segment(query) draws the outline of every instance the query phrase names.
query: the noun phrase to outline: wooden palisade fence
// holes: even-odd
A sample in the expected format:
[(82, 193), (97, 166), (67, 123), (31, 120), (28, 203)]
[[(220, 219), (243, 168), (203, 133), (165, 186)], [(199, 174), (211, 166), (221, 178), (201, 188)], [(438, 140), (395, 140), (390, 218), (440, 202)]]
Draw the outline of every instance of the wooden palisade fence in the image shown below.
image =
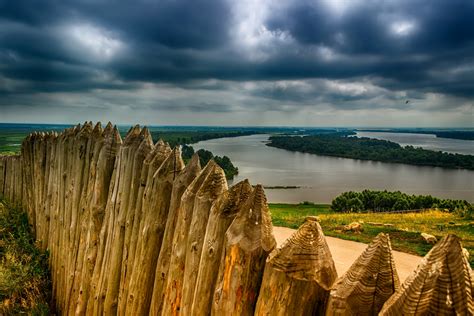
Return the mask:
[(330, 251), (317, 219), (310, 217), (284, 245), (278, 249), (273, 235), (270, 214), (262, 186), (243, 181), (229, 188), (222, 169), (212, 161), (202, 168), (196, 155), (185, 167), (179, 148), (172, 149), (162, 141), (154, 144), (148, 129), (137, 126), (131, 128), (123, 142), (116, 127), (109, 124), (104, 128), (99, 124), (86, 123), (59, 133), (32, 133), (23, 142), (20, 155), (0, 156), (0, 194), (10, 205), (23, 208), (27, 212), (31, 228), (41, 248), (49, 251), (54, 303), (58, 313), (65, 315), (304, 315), (412, 315), (416, 314), (461, 315), (474, 315), (472, 270), (462, 252), (460, 240), (452, 235), (446, 237), (435, 246), (404, 284), (399, 284), (388, 236), (380, 234), (347, 272), (338, 280)]

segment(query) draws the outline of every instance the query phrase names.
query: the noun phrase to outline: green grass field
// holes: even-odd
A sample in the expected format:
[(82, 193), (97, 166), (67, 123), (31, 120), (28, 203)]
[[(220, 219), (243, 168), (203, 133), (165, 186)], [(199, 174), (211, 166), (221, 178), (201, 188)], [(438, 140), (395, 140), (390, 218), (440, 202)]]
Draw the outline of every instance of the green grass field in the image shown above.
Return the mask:
[[(390, 234), (393, 249), (423, 256), (433, 247), (424, 241), (420, 234), (422, 232), (434, 235), (439, 239), (448, 233), (452, 233), (462, 238), (463, 245), (470, 253), (469, 263), (474, 267), (474, 221), (463, 218), (455, 214), (434, 210), (421, 213), (391, 214), (383, 213), (379, 214), (373, 213), (336, 213), (330, 210), (330, 205), (318, 204), (269, 204), (274, 226), (281, 226), (293, 228), (297, 228), (303, 223), (306, 216), (313, 215), (318, 216), (325, 235), (366, 243), (370, 243), (378, 233), (382, 232)], [(362, 223), (364, 231), (360, 233), (342, 231), (343, 226), (353, 222)], [(390, 224), (387, 226), (378, 226), (381, 224)]]

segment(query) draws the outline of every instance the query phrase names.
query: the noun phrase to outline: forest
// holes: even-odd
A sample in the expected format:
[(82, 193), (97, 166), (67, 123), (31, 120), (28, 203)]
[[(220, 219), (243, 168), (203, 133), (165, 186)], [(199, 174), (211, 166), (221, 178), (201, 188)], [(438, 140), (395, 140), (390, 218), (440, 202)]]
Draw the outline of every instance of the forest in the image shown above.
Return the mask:
[[(230, 159), (226, 156), (221, 157), (219, 156), (214, 156), (212, 152), (200, 148), (197, 152), (199, 156), (201, 166), (205, 166), (209, 160), (214, 159), (215, 162), (223, 169), (227, 179), (229, 180), (238, 174), (238, 168), (234, 166)], [(193, 147), (185, 144), (182, 144), (182, 154), (183, 160), (187, 163), (191, 158), (195, 152)]]
[(474, 130), (441, 130), (419, 129), (358, 129), (358, 131), (376, 132), (393, 133), (404, 133), (427, 134), (433, 134), (439, 138), (445, 138), (465, 140), (474, 140)]
[(464, 200), (441, 199), (428, 195), (411, 195), (398, 191), (393, 192), (385, 191), (377, 191), (365, 190), (361, 192), (352, 192), (354, 191), (345, 192), (335, 198), (332, 202), (331, 209), (337, 212), (363, 212), (367, 211), (374, 212), (401, 211), (401, 210), (438, 209), (447, 210), (450, 212), (457, 212), (459, 215), (471, 217), (474, 211), (473, 206), (468, 202)]
[(155, 142), (159, 139), (161, 139), (169, 143), (171, 147), (175, 147), (176, 145), (191, 144), (206, 140), (221, 138), (233, 137), (246, 136), (256, 134), (260, 132), (256, 131), (250, 130), (241, 131), (235, 130), (237, 131), (155, 131), (151, 129), (151, 133), (152, 137)]
[(474, 156), (427, 150), (410, 146), (403, 147), (396, 143), (390, 141), (367, 138), (349, 137), (338, 134), (326, 134), (328, 135), (294, 136), (274, 136), (270, 137), (270, 141), (267, 145), (273, 147), (289, 150), (321, 155), (367, 160), (418, 165), (422, 165), (449, 168), (474, 170)]

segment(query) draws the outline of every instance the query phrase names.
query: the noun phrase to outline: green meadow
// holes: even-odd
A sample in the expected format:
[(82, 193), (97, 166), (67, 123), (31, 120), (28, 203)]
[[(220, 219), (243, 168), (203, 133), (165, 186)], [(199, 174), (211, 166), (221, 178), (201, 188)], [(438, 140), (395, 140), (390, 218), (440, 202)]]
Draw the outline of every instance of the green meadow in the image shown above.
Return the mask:
[[(430, 210), (425, 212), (396, 214), (384, 213), (336, 213), (331, 210), (330, 205), (322, 204), (300, 203), (302, 204), (269, 204), (273, 225), (287, 227), (296, 229), (303, 223), (306, 216), (318, 216), (325, 235), (369, 244), (375, 236), (381, 232), (388, 233), (391, 239), (393, 249), (418, 255), (423, 256), (431, 249), (432, 245), (426, 243), (421, 236), (422, 232), (436, 236), (438, 240), (449, 233), (455, 234), (461, 238), (463, 245), (470, 253), (469, 262), (474, 268), (474, 220), (461, 217), (453, 212), (446, 212), (438, 210)], [(343, 230), (344, 226), (354, 222), (362, 223), (363, 231), (359, 233)]]

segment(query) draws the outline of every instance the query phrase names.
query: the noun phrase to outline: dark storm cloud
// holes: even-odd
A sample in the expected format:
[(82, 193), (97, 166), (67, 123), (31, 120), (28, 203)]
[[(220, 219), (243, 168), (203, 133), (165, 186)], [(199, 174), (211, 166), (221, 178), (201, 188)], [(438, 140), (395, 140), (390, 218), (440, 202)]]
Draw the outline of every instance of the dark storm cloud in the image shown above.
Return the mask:
[[(252, 108), (261, 99), (275, 102), (274, 109), (320, 102), (342, 108), (360, 108), (366, 99), (369, 108), (382, 93), (388, 101), (400, 100), (411, 95), (424, 99), (424, 94), (432, 92), (471, 100), (474, 93), (474, 0), (333, 1), (295, 0), (242, 2), (209, 0), (113, 1), (66, 0), (20, 1), (0, 0), (0, 104), (19, 103), (36, 93), (93, 92), (97, 90), (115, 90), (136, 91), (145, 84), (168, 85), (189, 91), (241, 93), (258, 99), (244, 101)], [(215, 103), (206, 98), (180, 107), (187, 111), (203, 111), (228, 112), (235, 109), (235, 104)], [(318, 80), (332, 80), (344, 90), (325, 85), (310, 88), (299, 85), (282, 85), (277, 82), (294, 80), (318, 85)], [(255, 27), (250, 16), (257, 11), (257, 4), (268, 7)], [(261, 85), (254, 89), (240, 91), (233, 86), (250, 81)], [(358, 81), (372, 88), (363, 92), (353, 92), (350, 84)], [(177, 103), (163, 101), (161, 109), (168, 110), (177, 107)], [(239, 12), (246, 5), (248, 11)]]

